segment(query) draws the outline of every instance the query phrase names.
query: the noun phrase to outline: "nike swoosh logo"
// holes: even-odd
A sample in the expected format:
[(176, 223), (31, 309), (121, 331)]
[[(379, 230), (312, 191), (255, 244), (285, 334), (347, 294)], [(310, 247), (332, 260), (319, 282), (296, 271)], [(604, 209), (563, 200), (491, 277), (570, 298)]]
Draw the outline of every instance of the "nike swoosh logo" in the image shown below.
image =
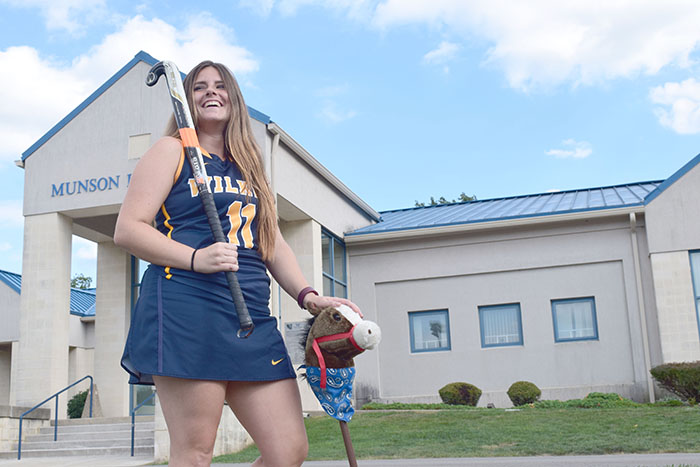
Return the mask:
[(280, 362), (284, 360), (284, 358), (282, 358), (278, 360), (271, 360), (271, 364), (274, 366), (275, 366), (280, 363)]

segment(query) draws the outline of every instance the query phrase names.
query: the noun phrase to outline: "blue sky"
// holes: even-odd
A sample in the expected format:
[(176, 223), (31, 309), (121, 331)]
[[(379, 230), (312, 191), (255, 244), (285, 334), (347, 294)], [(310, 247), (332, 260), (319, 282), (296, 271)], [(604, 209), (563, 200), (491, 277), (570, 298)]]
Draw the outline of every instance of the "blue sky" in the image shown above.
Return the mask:
[[(463, 191), (480, 199), (665, 179), (700, 152), (700, 83), (697, 79), (700, 37), (700, 4), (696, 1), (619, 1), (391, 0), (246, 0), (219, 2), (68, 0), (0, 0), (0, 135), (5, 143), (0, 154), (0, 269), (21, 273), (23, 171), (13, 164), (23, 152), (141, 50), (157, 58), (174, 60), (184, 72), (204, 58), (224, 62), (236, 73), (248, 104), (268, 115), (357, 194), (378, 211), (409, 207), (433, 197), (457, 198)], [(73, 252), (73, 272), (94, 276), (96, 246), (76, 237)]]

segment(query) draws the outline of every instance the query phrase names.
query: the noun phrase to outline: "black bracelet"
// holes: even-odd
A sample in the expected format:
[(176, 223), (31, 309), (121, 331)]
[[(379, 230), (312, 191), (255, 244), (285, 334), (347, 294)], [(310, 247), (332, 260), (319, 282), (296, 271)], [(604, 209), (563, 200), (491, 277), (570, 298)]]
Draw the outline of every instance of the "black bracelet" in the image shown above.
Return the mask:
[(190, 267), (192, 272), (196, 272), (194, 268), (194, 264), (195, 254), (197, 253), (198, 249), (194, 249), (191, 256), (191, 260)]

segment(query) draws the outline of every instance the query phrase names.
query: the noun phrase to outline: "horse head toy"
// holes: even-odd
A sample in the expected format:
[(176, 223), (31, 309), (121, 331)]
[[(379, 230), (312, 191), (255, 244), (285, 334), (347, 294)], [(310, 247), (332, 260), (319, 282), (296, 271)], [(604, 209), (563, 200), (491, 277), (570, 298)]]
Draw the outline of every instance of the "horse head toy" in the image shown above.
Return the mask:
[(376, 323), (364, 319), (345, 304), (338, 307), (329, 307), (318, 310), (309, 310), (313, 316), (309, 321), (308, 333), (304, 342), (306, 378), (311, 388), (327, 414), (339, 420), (349, 462), (351, 467), (357, 466), (347, 426), (354, 412), (352, 405), (352, 391), (355, 374), (354, 357), (368, 349), (374, 348), (381, 341), (381, 331)]

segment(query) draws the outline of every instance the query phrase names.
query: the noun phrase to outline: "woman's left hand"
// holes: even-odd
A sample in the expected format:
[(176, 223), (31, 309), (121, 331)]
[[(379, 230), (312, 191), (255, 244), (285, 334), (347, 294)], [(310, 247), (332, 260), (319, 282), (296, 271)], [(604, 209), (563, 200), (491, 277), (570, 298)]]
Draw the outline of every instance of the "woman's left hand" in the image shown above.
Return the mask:
[(344, 298), (323, 296), (319, 296), (309, 293), (304, 298), (303, 304), (306, 309), (312, 308), (315, 310), (330, 307), (336, 307), (342, 305), (346, 305), (362, 317), (363, 315), (359, 307), (349, 300)]

